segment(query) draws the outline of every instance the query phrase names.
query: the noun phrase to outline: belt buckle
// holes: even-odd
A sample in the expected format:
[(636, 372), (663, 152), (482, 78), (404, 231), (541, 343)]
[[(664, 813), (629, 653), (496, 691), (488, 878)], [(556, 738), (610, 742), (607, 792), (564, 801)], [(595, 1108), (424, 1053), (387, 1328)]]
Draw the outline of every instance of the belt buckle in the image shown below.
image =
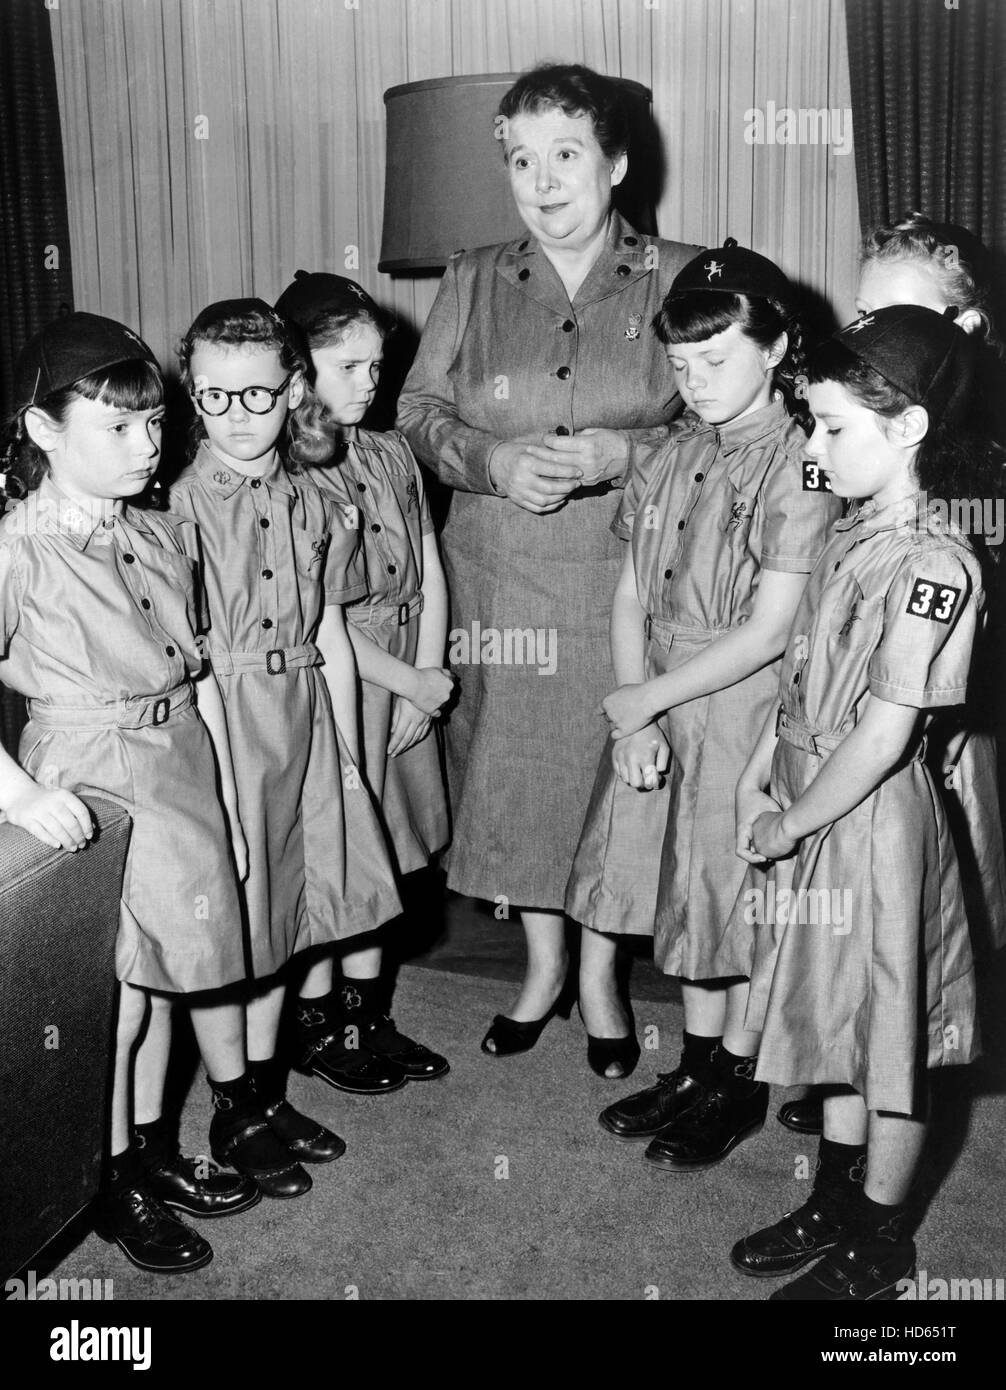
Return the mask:
[(410, 606), (408, 602), (399, 604), (398, 609), (398, 626), (405, 625), (409, 622), (409, 608)]
[[(267, 673), (274, 675), (283, 674), (287, 671), (286, 655), (284, 649), (271, 649), (266, 654), (266, 667)], [(274, 664), (274, 658), (278, 659), (278, 664)]]
[(162, 725), (167, 722), (170, 714), (170, 699), (167, 697), (161, 697), (154, 704), (151, 723), (155, 726)]

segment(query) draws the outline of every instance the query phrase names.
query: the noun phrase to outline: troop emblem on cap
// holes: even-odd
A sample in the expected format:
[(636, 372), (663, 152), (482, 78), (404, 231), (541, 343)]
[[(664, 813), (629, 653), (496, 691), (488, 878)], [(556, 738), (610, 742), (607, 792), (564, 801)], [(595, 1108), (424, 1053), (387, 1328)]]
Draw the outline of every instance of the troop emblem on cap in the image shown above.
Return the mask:
[(886, 306), (861, 317), (834, 335), (834, 340), (867, 364), (912, 401), (932, 411), (947, 410), (964, 399), (974, 371), (974, 344), (949, 315), (921, 306), (903, 304)]
[(674, 279), (670, 293), (675, 295), (701, 291), (741, 294), (784, 302), (791, 296), (791, 286), (783, 272), (769, 259), (747, 248), (739, 246), (734, 238), (728, 237), (722, 247), (712, 252), (704, 251), (687, 263)]
[(848, 328), (850, 333), (857, 333), (874, 324), (875, 320), (873, 315), (864, 315)]

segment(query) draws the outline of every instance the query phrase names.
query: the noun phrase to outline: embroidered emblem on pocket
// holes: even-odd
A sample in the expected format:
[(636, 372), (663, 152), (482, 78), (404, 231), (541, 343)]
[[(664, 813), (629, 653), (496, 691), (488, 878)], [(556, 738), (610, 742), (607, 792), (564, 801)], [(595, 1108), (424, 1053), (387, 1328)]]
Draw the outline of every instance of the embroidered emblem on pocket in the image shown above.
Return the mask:
[(909, 596), (906, 612), (910, 614), (945, 624), (950, 622), (962, 594), (962, 590), (953, 586), (941, 584), (937, 582), (919, 578), (914, 584)]
[(624, 335), (627, 340), (634, 341), (639, 340), (642, 321), (642, 314), (632, 314), (628, 316), (628, 326), (626, 327)]
[(803, 475), (802, 487), (804, 491), (832, 492), (830, 483), (826, 476), (822, 473), (819, 465), (809, 461), (804, 461), (802, 465)]
[(406, 493), (408, 500), (406, 511), (410, 514), (415, 510), (418, 511), (419, 502), (418, 495), (418, 485), (414, 476), (409, 482), (406, 489)]
[(311, 547), (312, 557), (309, 568), (322, 561), (327, 547), (328, 537), (323, 537), (313, 541)]
[(727, 525), (728, 530), (736, 531), (740, 528), (747, 517), (748, 513), (748, 503), (745, 501), (740, 501), (732, 504), (730, 512), (730, 519)]
[(860, 619), (858, 613), (855, 609), (851, 611), (841, 627), (838, 634), (840, 637), (847, 638), (851, 635), (853, 624)]

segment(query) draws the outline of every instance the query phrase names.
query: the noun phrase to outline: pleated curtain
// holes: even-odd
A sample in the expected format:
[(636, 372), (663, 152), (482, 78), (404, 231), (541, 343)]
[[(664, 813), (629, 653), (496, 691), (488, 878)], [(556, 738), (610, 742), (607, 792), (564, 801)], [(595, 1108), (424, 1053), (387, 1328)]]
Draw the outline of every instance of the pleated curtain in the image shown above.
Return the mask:
[(861, 217), (865, 226), (899, 217), (915, 208), (934, 218), (965, 225), (990, 246), (1006, 254), (1006, 5), (1000, 0), (958, 0), (950, 6), (943, 0), (846, 0)]
[(437, 278), (378, 274), (384, 175), (384, 90), (392, 85), (434, 77), (521, 69), (545, 59), (579, 61), (650, 86), (665, 148), (666, 178), (658, 215), (661, 235), (715, 245), (729, 234), (778, 259), (789, 273), (838, 304), (840, 315), (852, 308), (858, 229), (854, 157), (825, 144), (750, 144), (748, 110), (766, 106), (847, 109), (850, 101), (841, 0), (65, 0), (50, 13), (66, 159), (77, 305), (119, 317), (140, 330), (164, 361), (195, 312), (213, 299), (249, 293), (275, 297), (298, 267), (351, 273), (415, 329), (421, 328), (436, 290)]

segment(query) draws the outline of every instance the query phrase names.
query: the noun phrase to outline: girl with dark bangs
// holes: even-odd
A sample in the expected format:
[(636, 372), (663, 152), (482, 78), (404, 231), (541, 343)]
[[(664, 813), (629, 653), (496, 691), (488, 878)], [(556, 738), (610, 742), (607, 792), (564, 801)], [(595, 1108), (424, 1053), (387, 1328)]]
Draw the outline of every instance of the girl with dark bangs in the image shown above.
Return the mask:
[[(945, 718), (964, 705), (985, 598), (977, 548), (939, 505), (953, 497), (1002, 494), (989, 470), (987, 441), (973, 435), (972, 345), (950, 316), (904, 303), (878, 308), (844, 329), (810, 361), (809, 403), (816, 423), (806, 451), (838, 495), (855, 504), (834, 530), (806, 588), (783, 658), (778, 695), (737, 787), (737, 853), (752, 866), (730, 929), (749, 939), (743, 905), (752, 887), (764, 893), (765, 873), (778, 913), (758, 926), (746, 1026), (760, 1033), (759, 1081), (825, 1086), (823, 1133), (813, 1190), (800, 1207), (734, 1245), (734, 1267), (756, 1277), (779, 1277), (813, 1266), (771, 1295), (783, 1301), (892, 1301), (911, 1291), (916, 1262), (907, 1209), (926, 1134), (929, 1069), (967, 1063), (977, 1054), (974, 965), (957, 856), (926, 752)], [(823, 902), (831, 911), (806, 914), (800, 906)]]
[[(611, 616), (612, 655), (619, 688), (603, 701), (615, 745), (602, 758), (567, 894), (568, 913), (582, 923), (581, 1001), (613, 995), (618, 935), (654, 931), (654, 957), (663, 972), (683, 977), (685, 1028), (682, 1062), (640, 1093), (606, 1108), (599, 1123), (617, 1138), (649, 1140), (645, 1158), (666, 1169), (693, 1170), (718, 1162), (764, 1122), (768, 1088), (753, 1080), (758, 1037), (743, 1026), (752, 941), (724, 956), (720, 943), (745, 873), (733, 854), (733, 788), (777, 689), (779, 657), (806, 581), (839, 509), (817, 469), (803, 464), (806, 435), (787, 407), (785, 392), (801, 360), (788, 280), (769, 260), (732, 243), (696, 258), (678, 274), (654, 323), (687, 409), (661, 453), (632, 472), (612, 531), (629, 542)], [(600, 1075), (627, 1075), (639, 1054), (638, 1044), (613, 1029), (590, 1040), (588, 1057)]]
[(173, 1002), (185, 995), (202, 1055), (213, 1073), (243, 1069), (240, 1005), (220, 990), (244, 978), (235, 869), (243, 865), (244, 849), (219, 693), (212, 675), (192, 684), (203, 672), (197, 536), (190, 522), (129, 505), (149, 486), (159, 460), (163, 386), (148, 347), (120, 323), (80, 312), (50, 324), (27, 345), (19, 361), (9, 477), (25, 498), (0, 524), (1, 679), (28, 698), (30, 718), (21, 740), (20, 765), (0, 753), (0, 805), (8, 819), (51, 847), (79, 851), (94, 833), (89, 811), (76, 793), (93, 793), (122, 803), (132, 818), (116, 948), (116, 971), (120, 984), (109, 1154), (97, 1205), (97, 1230), (141, 1268), (157, 1273), (193, 1271), (213, 1258), (209, 1244), (168, 1209), (211, 1218), (244, 1211), (260, 1200), (256, 1184), (180, 1156), (173, 1127), (162, 1114)]

